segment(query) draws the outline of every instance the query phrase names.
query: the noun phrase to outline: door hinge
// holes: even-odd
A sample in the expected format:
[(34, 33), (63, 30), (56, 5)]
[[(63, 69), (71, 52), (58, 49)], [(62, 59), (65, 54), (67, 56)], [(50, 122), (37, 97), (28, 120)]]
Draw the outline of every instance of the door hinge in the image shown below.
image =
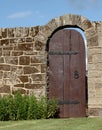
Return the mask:
[(73, 51), (63, 52), (59, 51), (57, 52), (51, 51), (47, 54), (52, 55), (75, 55), (79, 53), (77, 51)]

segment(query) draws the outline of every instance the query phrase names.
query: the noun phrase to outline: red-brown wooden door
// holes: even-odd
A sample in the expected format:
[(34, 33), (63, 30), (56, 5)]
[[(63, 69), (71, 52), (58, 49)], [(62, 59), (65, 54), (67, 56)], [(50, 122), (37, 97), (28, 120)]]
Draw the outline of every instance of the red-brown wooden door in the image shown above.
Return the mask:
[(80, 33), (75, 30), (62, 29), (62, 30), (57, 31), (51, 38), (49, 44), (49, 63), (48, 80), (49, 84), (48, 85), (49, 90), (48, 94), (48, 98), (55, 98), (58, 100), (59, 112), (58, 116), (61, 117), (82, 117), (86, 116), (86, 100), (85, 95), (86, 97), (85, 88), (85, 52), (84, 41)]

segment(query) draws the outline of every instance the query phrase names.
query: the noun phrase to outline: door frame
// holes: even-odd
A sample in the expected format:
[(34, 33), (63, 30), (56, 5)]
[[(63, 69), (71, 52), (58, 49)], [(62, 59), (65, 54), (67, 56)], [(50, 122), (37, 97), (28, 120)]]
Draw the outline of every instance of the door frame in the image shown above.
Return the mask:
[[(50, 39), (57, 31), (64, 29), (73, 29), (73, 30), (80, 29), (81, 31), (85, 31), (84, 30), (77, 26), (73, 26), (67, 25), (66, 26), (62, 26), (54, 30), (50, 36), (50, 37), (49, 36), (47, 42), (46, 47), (46, 51), (49, 52), (49, 49)], [(86, 73), (86, 80), (85, 84), (86, 94), (86, 115), (87, 117), (87, 113), (88, 101), (88, 85), (87, 80), (88, 82), (87, 71)], [(49, 82), (48, 74), (49, 68), (49, 62), (48, 53), (47, 56), (47, 85), (46, 90), (46, 94), (47, 98), (48, 96), (49, 87), (48, 89)], [(86, 49), (85, 43), (84, 41), (84, 44), (85, 48)], [(83, 37), (81, 33), (82, 39)], [(85, 49), (85, 52), (86, 52), (86, 50)], [(77, 31), (78, 31), (79, 30), (77, 30)], [(85, 54), (85, 55), (86, 55), (87, 54)], [(85, 56), (85, 58), (86, 58), (86, 57)]]

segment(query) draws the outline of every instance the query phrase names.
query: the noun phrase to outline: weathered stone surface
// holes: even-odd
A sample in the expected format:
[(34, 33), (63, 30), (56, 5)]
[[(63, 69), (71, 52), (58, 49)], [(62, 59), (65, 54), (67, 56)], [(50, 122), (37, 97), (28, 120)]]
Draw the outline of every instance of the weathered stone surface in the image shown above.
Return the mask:
[(0, 63), (4, 63), (4, 57), (0, 57)]
[(96, 36), (91, 38), (88, 40), (88, 46), (92, 47), (93, 46), (98, 46), (98, 37)]
[(18, 77), (22, 83), (24, 83), (28, 82), (28, 76), (20, 76)]
[(9, 44), (9, 40), (7, 39), (3, 39), (2, 38), (1, 43), (0, 45), (3, 46), (7, 46)]
[(20, 56), (19, 59), (19, 64), (22, 65), (29, 65), (30, 63), (30, 57), (28, 56)]
[(34, 74), (30, 77), (32, 77), (33, 81), (44, 81), (45, 77), (45, 75), (43, 74), (35, 74), (34, 76)]
[(15, 47), (15, 50), (28, 51), (33, 50), (33, 43), (23, 43), (21, 44), (22, 43), (18, 44), (18, 47)]
[(95, 89), (100, 89), (101, 91), (102, 87), (102, 83), (96, 83), (95, 85)]
[(2, 30), (2, 37), (5, 38), (7, 37), (7, 28), (3, 29)]
[(29, 30), (29, 32), (30, 36), (34, 37), (38, 34), (39, 30), (39, 26), (35, 26), (37, 27), (31, 27)]
[(39, 89), (43, 87), (43, 84), (25, 84), (25, 88), (30, 89)]
[(24, 85), (25, 84), (17, 84), (13, 86), (16, 87), (22, 87), (23, 89)]
[(22, 53), (25, 55), (37, 55), (37, 51), (26, 51)]
[(1, 80), (3, 76), (3, 72), (1, 71), (0, 71), (0, 78)]
[(10, 38), (9, 40), (10, 46), (14, 46), (14, 43), (15, 45), (18, 41), (18, 39), (17, 38)]
[(26, 41), (26, 39), (24, 38), (18, 38), (16, 44), (17, 42), (20, 43), (25, 43)]
[(0, 49), (0, 56), (2, 56), (2, 51)]
[(39, 69), (38, 71), (35, 67), (24, 67), (24, 74), (28, 74), (39, 73)]
[(42, 42), (38, 41), (36, 41), (35, 44), (35, 48), (37, 51), (41, 51), (43, 49), (44, 45)]
[(46, 73), (47, 69), (47, 65), (45, 64), (41, 64), (41, 73)]
[(7, 71), (3, 73), (3, 77), (5, 78), (12, 79), (10, 78), (14, 79), (15, 77), (15, 80), (17, 76), (16, 75), (13, 71)]
[(22, 36), (22, 32), (23, 28), (19, 27), (21, 28), (15, 28), (15, 36), (17, 37), (21, 37)]
[(8, 28), (8, 37), (14, 37), (15, 31), (15, 29), (13, 28)]
[(9, 64), (13, 64), (18, 65), (18, 57), (12, 56), (10, 57), (5, 57), (5, 63)]
[(95, 31), (94, 27), (92, 27), (90, 28), (85, 31), (85, 35), (87, 39), (90, 39), (90, 37), (94, 37), (97, 36), (97, 32)]
[(8, 79), (4, 78), (6, 79), (3, 79), (3, 83), (6, 85), (10, 85), (19, 84), (21, 83), (19, 79), (17, 77), (16, 79), (16, 75), (15, 77), (12, 78), (12, 77)]
[(2, 55), (3, 56), (10, 56), (10, 50), (3, 50)]
[(29, 28), (25, 27), (26, 28), (22, 28), (22, 35), (21, 33), (22, 37), (28, 37), (29, 35)]
[(9, 85), (5, 85), (2, 87), (0, 87), (0, 93), (10, 93), (11, 91), (10, 90), (10, 86)]
[(100, 54), (93, 55), (93, 63), (102, 63), (102, 53)]
[(33, 39), (29, 37), (27, 37), (26, 40), (26, 42), (33, 42)]
[(19, 56), (23, 55), (23, 52), (21, 51), (12, 51), (12, 56)]
[(37, 99), (38, 99), (43, 96), (45, 96), (45, 91), (44, 93), (43, 89), (39, 88), (41, 89), (30, 89), (28, 93), (30, 95), (34, 94)]
[(88, 114), (89, 112), (89, 116), (102, 116), (102, 108), (89, 108), (88, 112), (89, 110)]
[(0, 70), (6, 71), (10, 71), (10, 65), (2, 64), (0, 64)]
[(82, 22), (82, 25), (81, 26), (85, 29), (83, 30), (87, 30), (87, 29), (92, 27), (92, 25), (90, 21), (86, 19)]
[(9, 46), (5, 47), (4, 45), (3, 50), (6, 51), (4, 50), (10, 51), (8, 50), (12, 51), (13, 49), (13, 47)]
[(42, 63), (46, 62), (46, 60), (44, 56), (32, 56), (31, 59), (31, 63)]

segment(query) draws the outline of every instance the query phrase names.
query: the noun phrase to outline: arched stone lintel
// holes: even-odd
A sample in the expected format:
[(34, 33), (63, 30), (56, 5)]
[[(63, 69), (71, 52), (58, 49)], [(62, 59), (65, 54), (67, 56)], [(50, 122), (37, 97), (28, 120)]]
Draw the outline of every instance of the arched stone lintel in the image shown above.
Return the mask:
[(70, 15), (66, 15), (60, 16), (51, 20), (48, 24), (45, 25), (45, 28), (47, 28), (46, 37), (52, 36), (50, 35), (58, 28), (65, 26), (71, 26), (76, 27), (76, 26), (83, 30), (85, 33), (87, 37), (87, 31), (91, 29), (92, 30), (94, 31), (94, 27), (92, 23), (86, 18), (80, 15), (68, 14)]

